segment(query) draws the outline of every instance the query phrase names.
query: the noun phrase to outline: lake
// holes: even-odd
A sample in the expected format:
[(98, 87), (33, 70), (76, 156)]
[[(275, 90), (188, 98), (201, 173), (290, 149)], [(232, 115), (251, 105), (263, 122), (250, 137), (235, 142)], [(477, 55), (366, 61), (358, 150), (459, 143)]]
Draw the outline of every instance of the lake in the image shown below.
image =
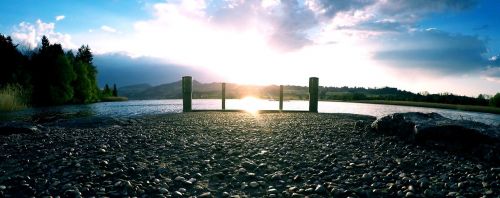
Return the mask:
[[(135, 100), (120, 102), (105, 102), (83, 105), (67, 105), (54, 107), (36, 108), (31, 108), (21, 111), (0, 114), (0, 120), (15, 120), (26, 119), (40, 115), (61, 115), (69, 118), (76, 117), (87, 117), (91, 116), (100, 117), (127, 117), (171, 113), (178, 113), (182, 112), (182, 100), (178, 99), (171, 100)], [(488, 113), (470, 112), (465, 111), (444, 109), (390, 105), (353, 103), (347, 102), (340, 102), (320, 101), (318, 105), (318, 111), (321, 113), (346, 113), (370, 115), (377, 117), (393, 113), (406, 112), (425, 112), (423, 113), (435, 112), (449, 118), (471, 120), (489, 124), (500, 125), (500, 115)], [(274, 110), (278, 110), (278, 101), (255, 99), (250, 100), (244, 99), (228, 99), (226, 102), (226, 109)], [(193, 109), (221, 109), (221, 99), (193, 99)], [(284, 101), (284, 110), (308, 110), (308, 101), (294, 100), (289, 101)]]

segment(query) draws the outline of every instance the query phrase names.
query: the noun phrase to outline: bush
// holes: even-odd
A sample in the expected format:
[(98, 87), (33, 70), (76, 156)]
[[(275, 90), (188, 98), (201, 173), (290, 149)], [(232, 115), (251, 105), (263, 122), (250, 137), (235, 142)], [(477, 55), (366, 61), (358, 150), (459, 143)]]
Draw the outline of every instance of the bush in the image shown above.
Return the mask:
[(0, 111), (14, 111), (23, 109), (27, 108), (28, 99), (27, 99), (29, 95), (20, 85), (7, 85), (1, 89), (0, 90)]
[(500, 107), (500, 93), (498, 93), (490, 99), (490, 105), (496, 107)]

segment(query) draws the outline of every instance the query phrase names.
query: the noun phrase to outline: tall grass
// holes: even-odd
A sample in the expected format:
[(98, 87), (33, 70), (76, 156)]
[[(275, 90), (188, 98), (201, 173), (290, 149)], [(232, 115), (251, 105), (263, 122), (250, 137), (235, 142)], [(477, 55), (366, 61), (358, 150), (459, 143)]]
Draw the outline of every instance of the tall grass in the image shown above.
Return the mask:
[(14, 111), (23, 109), (28, 107), (27, 106), (28, 98), (29, 94), (19, 85), (6, 85), (0, 89), (0, 112), (7, 111)]

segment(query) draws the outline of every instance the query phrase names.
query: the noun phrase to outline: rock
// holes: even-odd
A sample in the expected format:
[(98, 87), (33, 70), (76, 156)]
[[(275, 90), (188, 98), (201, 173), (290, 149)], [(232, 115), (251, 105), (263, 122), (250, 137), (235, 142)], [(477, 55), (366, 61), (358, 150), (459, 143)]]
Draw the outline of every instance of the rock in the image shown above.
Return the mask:
[(177, 191), (175, 191), (174, 194), (175, 196), (182, 197), (183, 195), (181, 192)]
[(211, 196), (211, 192), (205, 192), (203, 193), (197, 197), (204, 198), (213, 197)]
[(168, 189), (164, 188), (160, 188), (159, 191), (161, 194), (165, 194), (169, 192)]
[(482, 123), (466, 120), (453, 120), (442, 116), (436, 113), (429, 113), (412, 112), (408, 113), (396, 113), (379, 118), (370, 125), (375, 131), (392, 135), (402, 136), (409, 139), (414, 139), (418, 141), (434, 140), (437, 141), (458, 141), (471, 144), (487, 142), (488, 143), (494, 142), (500, 140), (500, 130), (496, 127)]
[(253, 170), (256, 168), (257, 168), (257, 164), (256, 163), (252, 161), (247, 159), (247, 160), (242, 162), (241, 165), (243, 167), (246, 169)]
[(326, 188), (322, 185), (317, 185), (314, 191), (317, 193), (322, 193), (326, 192)]
[(415, 194), (412, 192), (410, 191), (406, 193), (405, 196), (406, 197), (415, 197)]
[(178, 176), (174, 179), (176, 181), (183, 182), (187, 180), (185, 178), (181, 176)]
[(251, 181), (249, 185), (253, 188), (255, 188), (259, 186), (259, 184), (257, 182), (253, 181), (252, 182)]
[(197, 179), (193, 178), (191, 178), (187, 181), (186, 182), (186, 183), (191, 184), (192, 184), (196, 183)]
[(272, 188), (267, 191), (269, 195), (270, 194), (274, 194), (278, 193), (277, 189)]
[[(475, 152), (479, 150), (483, 158), (490, 160), (500, 160), (500, 155), (497, 150), (500, 145), (500, 128), (482, 123), (466, 120), (453, 120), (442, 116), (436, 113), (426, 113), (413, 112), (409, 113), (396, 113), (379, 118), (372, 123), (371, 127), (375, 132), (398, 136), (404, 139), (421, 143), (430, 143), (430, 145), (440, 145), (446, 149)], [(487, 145), (494, 145), (494, 149)]]

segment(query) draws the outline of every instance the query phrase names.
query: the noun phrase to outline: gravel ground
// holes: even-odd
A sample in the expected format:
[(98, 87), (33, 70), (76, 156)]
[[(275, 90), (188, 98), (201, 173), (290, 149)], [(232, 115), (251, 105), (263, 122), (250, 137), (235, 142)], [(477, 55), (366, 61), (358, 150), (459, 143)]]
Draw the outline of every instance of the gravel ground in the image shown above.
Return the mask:
[(185, 197), (193, 196), (202, 197), (348, 197), (376, 197), (385, 196), (416, 197), (500, 197), (500, 165), (482, 161), (473, 157), (423, 147), (405, 142), (393, 137), (376, 134), (368, 130), (375, 118), (367, 116), (343, 114), (285, 113), (269, 113), (257, 115), (242, 113), (198, 112), (156, 116), (139, 118), (120, 125), (101, 126), (97, 128), (81, 127), (45, 127), (43, 131), (32, 134), (16, 134), (0, 137), (0, 197), (51, 196), (77, 197), (82, 196), (101, 196), (120, 197), (124, 196)]

